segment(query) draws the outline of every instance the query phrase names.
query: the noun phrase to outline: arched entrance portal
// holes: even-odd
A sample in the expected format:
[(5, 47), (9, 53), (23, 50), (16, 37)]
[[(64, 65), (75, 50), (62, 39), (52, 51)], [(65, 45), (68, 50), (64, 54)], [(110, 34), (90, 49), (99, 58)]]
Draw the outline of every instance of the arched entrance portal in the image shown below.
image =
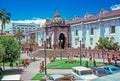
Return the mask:
[(61, 47), (59, 48), (64, 49), (65, 45), (65, 36), (62, 32), (59, 37), (59, 42), (60, 40), (59, 45)]

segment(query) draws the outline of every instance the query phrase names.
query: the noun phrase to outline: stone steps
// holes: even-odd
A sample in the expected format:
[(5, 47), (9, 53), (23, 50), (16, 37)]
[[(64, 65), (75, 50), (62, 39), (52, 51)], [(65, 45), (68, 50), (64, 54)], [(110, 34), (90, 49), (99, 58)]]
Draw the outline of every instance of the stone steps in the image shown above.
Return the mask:
[[(55, 55), (57, 57), (58, 57), (62, 54), (63, 57), (67, 57), (67, 52), (64, 50), (46, 50), (47, 57), (50, 56), (51, 57)], [(44, 57), (45, 53), (44, 54), (44, 50), (40, 50), (34, 53), (35, 58), (36, 57)]]

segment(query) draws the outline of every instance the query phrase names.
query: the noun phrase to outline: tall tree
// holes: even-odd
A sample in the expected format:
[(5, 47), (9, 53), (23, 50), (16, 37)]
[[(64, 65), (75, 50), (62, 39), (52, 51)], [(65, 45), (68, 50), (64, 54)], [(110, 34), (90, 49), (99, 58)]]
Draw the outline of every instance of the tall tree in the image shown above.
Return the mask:
[(4, 9), (2, 10), (0, 10), (0, 14), (1, 26), (1, 36), (3, 32), (3, 29), (6, 27), (4, 26), (10, 22), (10, 20), (11, 14), (9, 13)]
[(15, 37), (12, 37), (0, 36), (0, 42), (2, 45), (3, 47), (4, 45), (5, 50), (5, 54), (4, 54), (3, 58), (2, 62), (3, 60), (3, 68), (4, 66), (4, 62), (7, 62), (14, 61), (20, 57), (20, 50), (19, 52), (20, 48), (19, 43), (13, 38)]

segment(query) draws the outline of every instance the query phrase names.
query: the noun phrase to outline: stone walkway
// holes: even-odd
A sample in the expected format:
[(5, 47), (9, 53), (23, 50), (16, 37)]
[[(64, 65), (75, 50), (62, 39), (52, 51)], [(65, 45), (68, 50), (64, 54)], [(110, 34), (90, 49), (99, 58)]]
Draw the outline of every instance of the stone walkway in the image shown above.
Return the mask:
[[(17, 68), (17, 67), (10, 68), (12, 67), (6, 66), (5, 65), (5, 70), (9, 70), (8, 71), (10, 70), (11, 71), (10, 74), (21, 74), (21, 77), (22, 81), (30, 81), (38, 72), (39, 74), (39, 66), (41, 61), (45, 59), (42, 58), (35, 58), (38, 59), (34, 62), (30, 63), (30, 66), (29, 64), (27, 68), (21, 67)], [(21, 57), (22, 59), (31, 58), (27, 56), (27, 54), (21, 54)], [(19, 70), (20, 70), (20, 71), (19, 72)]]
[[(28, 67), (24, 69), (22, 66), (23, 70), (22, 75), (22, 80), (27, 81), (27, 80), (31, 80), (35, 75), (39, 73), (39, 66), (41, 61), (45, 59), (43, 58), (36, 58), (36, 61), (31, 63), (30, 64)], [(47, 73), (50, 74), (59, 74), (57, 73), (62, 74), (70, 74), (71, 69), (47, 69)], [(29, 57), (25, 54), (23, 54), (22, 53), (21, 58), (25, 58), (23, 59), (27, 58), (31, 58)], [(47, 59), (47, 65), (49, 63), (49, 59)], [(44, 72), (43, 71), (43, 73), (44, 73)]]
[[(24, 70), (22, 74), (22, 80), (26, 81), (27, 80), (31, 80), (38, 72), (39, 74), (39, 66), (41, 61), (45, 59), (41, 58), (36, 58), (36, 61), (31, 63), (30, 64), (27, 68), (24, 68)], [(28, 54), (23, 54), (22, 53), (21, 58), (26, 59), (27, 58), (31, 58), (26, 55)]]
[[(30, 81), (35, 75), (39, 73), (39, 66), (41, 61), (45, 59), (43, 58), (37, 58), (36, 56), (36, 61), (31, 63), (30, 64), (27, 68), (20, 67), (18, 68), (22, 70), (21, 75), (23, 81)], [(47, 69), (47, 73), (50, 74), (59, 74), (57, 73), (62, 74), (70, 74), (71, 70), (72, 69)], [(31, 58), (26, 55), (28, 54), (21, 54), (21, 58), (26, 59), (27, 58)], [(103, 62), (103, 59), (96, 59), (97, 62)], [(81, 59), (88, 60), (89, 60), (89, 58), (83, 58)], [(47, 65), (49, 63), (49, 59), (47, 59)], [(12, 69), (10, 67), (6, 67), (6, 69)], [(81, 58), (72, 58), (75, 59), (79, 60)], [(16, 67), (12, 67), (15, 69), (16, 69)], [(104, 61), (107, 62), (107, 60)], [(58, 57), (57, 59), (59, 59)]]
[[(40, 62), (44, 60), (44, 58), (37, 58), (36, 56), (36, 61), (31, 63), (30, 64), (27, 68), (20, 67), (23, 68), (22, 76), (22, 80), (26, 81), (27, 80), (31, 80), (35, 75), (39, 73), (39, 68)], [(50, 74), (59, 74), (57, 73), (62, 74), (69, 74), (70, 73), (70, 69), (47, 69), (47, 73)], [(26, 59), (27, 58), (31, 58), (29, 57), (25, 54), (23, 54), (22, 53), (21, 58)], [(47, 65), (49, 63), (49, 59), (47, 59)], [(64, 70), (65, 70), (65, 71), (64, 72)], [(44, 73), (44, 72), (43, 71), (43, 73)]]

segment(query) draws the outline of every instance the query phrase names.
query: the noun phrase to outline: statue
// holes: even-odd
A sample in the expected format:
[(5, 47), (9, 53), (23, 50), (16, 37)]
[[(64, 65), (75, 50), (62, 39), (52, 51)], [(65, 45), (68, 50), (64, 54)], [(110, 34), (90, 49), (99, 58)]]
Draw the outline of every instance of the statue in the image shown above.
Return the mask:
[(54, 17), (60, 17), (60, 12), (58, 11), (56, 11)]

